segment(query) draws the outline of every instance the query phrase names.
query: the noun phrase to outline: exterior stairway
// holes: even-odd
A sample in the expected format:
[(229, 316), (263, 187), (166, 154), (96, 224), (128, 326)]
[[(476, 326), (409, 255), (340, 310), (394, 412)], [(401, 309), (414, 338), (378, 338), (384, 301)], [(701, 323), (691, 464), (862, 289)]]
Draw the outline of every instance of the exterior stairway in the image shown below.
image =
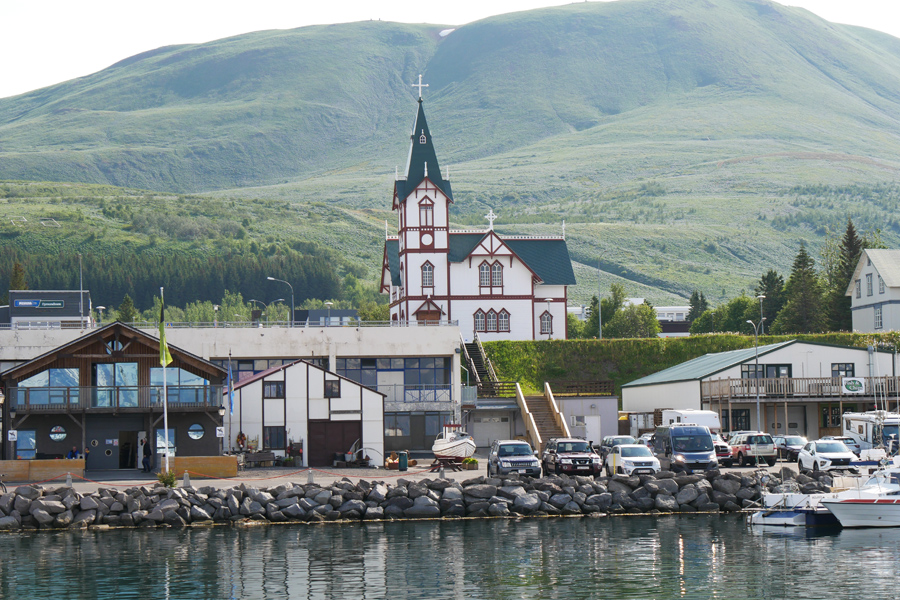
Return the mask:
[(469, 360), (469, 367), (474, 370), (473, 374), (477, 374), (477, 381), (482, 382), (490, 382), (491, 378), (486, 366), (484, 357), (482, 354), (480, 346), (477, 342), (467, 342), (465, 345)]
[[(531, 412), (542, 441), (544, 445), (551, 438), (564, 436), (564, 433), (553, 418), (550, 404), (544, 396), (526, 396), (524, 399), (529, 411)], [(536, 449), (543, 453), (543, 448)]]

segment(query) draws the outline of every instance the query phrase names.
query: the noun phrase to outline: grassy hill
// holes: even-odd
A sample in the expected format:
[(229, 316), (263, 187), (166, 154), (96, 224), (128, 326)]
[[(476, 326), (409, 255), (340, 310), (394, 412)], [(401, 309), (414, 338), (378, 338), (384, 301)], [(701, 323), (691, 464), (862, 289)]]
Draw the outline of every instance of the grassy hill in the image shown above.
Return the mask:
[[(245, 240), (271, 244), (310, 239), (339, 250), (372, 281), (380, 265), (384, 219), (395, 221), (388, 208), (395, 164), (404, 167), (415, 95), (409, 84), (424, 72), (426, 109), (442, 166), (450, 168), (456, 200), (450, 215), (457, 225), (481, 225), (489, 207), (501, 216), (496, 228), (505, 233), (559, 232), (563, 219), (580, 284), (569, 296), (583, 302), (601, 285), (624, 280), (627, 293), (661, 303), (680, 302), (697, 287), (715, 301), (748, 288), (769, 267), (786, 272), (801, 240), (815, 249), (850, 216), (862, 230), (880, 228), (887, 244), (900, 244), (897, 213), (900, 135), (900, 40), (874, 31), (828, 23), (803, 10), (763, 0), (622, 0), (612, 3), (584, 3), (494, 17), (460, 27), (444, 38), (438, 34), (448, 26), (369, 22), (252, 33), (206, 44), (161, 48), (131, 58), (93, 75), (0, 101), (0, 178), (87, 182), (185, 194), (198, 207), (223, 206), (216, 219), (253, 223)], [(215, 249), (211, 239), (186, 241), (164, 230), (157, 241), (181, 250)], [(144, 235), (123, 221), (104, 223), (105, 235)], [(65, 201), (51, 209), (80, 211)]]

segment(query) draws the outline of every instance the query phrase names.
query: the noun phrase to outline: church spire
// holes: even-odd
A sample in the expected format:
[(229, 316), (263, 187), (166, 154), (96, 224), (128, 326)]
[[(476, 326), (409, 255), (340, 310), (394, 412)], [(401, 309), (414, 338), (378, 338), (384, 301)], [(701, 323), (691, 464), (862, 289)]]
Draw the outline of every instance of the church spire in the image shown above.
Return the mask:
[[(411, 136), (411, 140), (405, 172), (405, 181), (397, 181), (397, 191), (401, 197), (412, 191), (426, 177), (452, 200), (452, 194), (449, 182), (443, 178), (425, 116), (421, 94), (418, 100), (418, 110)], [(419, 83), (414, 85), (421, 92), (423, 87), (427, 87), (427, 84), (421, 84), (421, 77)]]

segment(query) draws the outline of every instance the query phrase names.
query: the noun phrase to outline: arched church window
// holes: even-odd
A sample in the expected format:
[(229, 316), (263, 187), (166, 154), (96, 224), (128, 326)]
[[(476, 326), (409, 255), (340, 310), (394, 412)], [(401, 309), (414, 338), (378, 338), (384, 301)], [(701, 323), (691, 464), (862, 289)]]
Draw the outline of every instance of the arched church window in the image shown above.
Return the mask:
[(479, 285), (482, 287), (490, 287), (491, 279), (491, 271), (490, 266), (486, 263), (482, 263), (479, 267)]
[(497, 332), (497, 315), (495, 311), (491, 310), (487, 313), (486, 322), (486, 331), (491, 332)]
[(552, 334), (552, 325), (553, 319), (552, 315), (548, 312), (544, 312), (540, 318), (541, 334), (548, 335)]
[(434, 287), (434, 268), (431, 264), (427, 262), (421, 266), (422, 282), (422, 287)]
[(510, 331), (509, 317), (510, 317), (509, 313), (505, 309), (500, 311), (498, 315), (498, 331), (505, 332)]
[(485, 313), (480, 309), (474, 314), (475, 331), (485, 332)]
[(427, 143), (427, 139), (424, 133), (424, 128), (423, 130), (422, 128), (421, 133), (419, 140), (420, 145), (421, 144), (425, 144)]
[(492, 277), (491, 281), (491, 285), (495, 287), (499, 287), (503, 285), (503, 267), (499, 262), (495, 262), (491, 267)]

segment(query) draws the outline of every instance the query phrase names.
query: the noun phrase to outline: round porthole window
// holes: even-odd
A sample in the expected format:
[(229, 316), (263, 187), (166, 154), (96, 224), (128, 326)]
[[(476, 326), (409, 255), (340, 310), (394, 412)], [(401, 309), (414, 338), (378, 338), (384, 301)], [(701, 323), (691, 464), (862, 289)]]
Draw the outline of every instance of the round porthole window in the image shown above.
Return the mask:
[(205, 431), (202, 425), (198, 424), (194, 424), (189, 427), (188, 432), (189, 437), (194, 440), (200, 440), (204, 435)]
[(67, 433), (64, 427), (60, 426), (53, 426), (50, 431), (50, 437), (52, 441), (56, 442), (60, 442), (65, 440), (67, 436)]
[(98, 440), (95, 439), (90, 442), (90, 443), (92, 447), (97, 447), (99, 444)]
[(108, 456), (112, 456), (112, 451), (111, 449), (107, 449), (106, 451), (105, 449), (105, 455)]

